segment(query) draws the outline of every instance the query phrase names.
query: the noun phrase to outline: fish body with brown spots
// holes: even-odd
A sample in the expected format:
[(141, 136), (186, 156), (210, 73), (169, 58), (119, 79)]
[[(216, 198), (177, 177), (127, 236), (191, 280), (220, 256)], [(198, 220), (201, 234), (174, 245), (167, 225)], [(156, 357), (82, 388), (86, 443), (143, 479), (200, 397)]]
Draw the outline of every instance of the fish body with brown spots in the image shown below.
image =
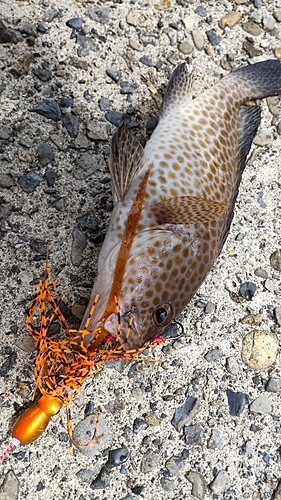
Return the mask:
[(87, 310), (81, 325), (83, 329), (96, 294), (101, 295), (87, 325), (89, 332), (100, 330), (98, 334), (89, 333), (86, 340), (94, 350), (103, 342), (108, 333), (125, 342), (130, 323), (130, 334), (126, 342), (126, 349), (139, 349), (160, 333), (186, 306), (212, 267), (221, 250), (229, 230), (241, 177), (252, 142), (260, 122), (260, 108), (256, 106), (245, 106), (246, 101), (281, 94), (281, 62), (270, 60), (239, 69), (223, 78), (214, 86), (195, 99), (191, 95), (192, 71), (190, 63), (184, 63), (177, 67), (171, 77), (161, 108), (158, 125), (144, 148), (123, 126), (113, 136), (110, 166), (115, 204), (107, 234), (99, 257), (98, 274)]

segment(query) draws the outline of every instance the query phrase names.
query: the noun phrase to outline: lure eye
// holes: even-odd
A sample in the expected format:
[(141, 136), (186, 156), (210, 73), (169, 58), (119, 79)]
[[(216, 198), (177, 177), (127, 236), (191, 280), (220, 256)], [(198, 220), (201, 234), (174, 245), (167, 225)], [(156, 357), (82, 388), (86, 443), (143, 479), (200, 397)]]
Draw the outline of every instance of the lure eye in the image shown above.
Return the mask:
[(171, 304), (167, 303), (159, 306), (155, 309), (153, 313), (153, 317), (154, 323), (158, 326), (165, 326), (171, 321), (172, 317), (172, 309)]

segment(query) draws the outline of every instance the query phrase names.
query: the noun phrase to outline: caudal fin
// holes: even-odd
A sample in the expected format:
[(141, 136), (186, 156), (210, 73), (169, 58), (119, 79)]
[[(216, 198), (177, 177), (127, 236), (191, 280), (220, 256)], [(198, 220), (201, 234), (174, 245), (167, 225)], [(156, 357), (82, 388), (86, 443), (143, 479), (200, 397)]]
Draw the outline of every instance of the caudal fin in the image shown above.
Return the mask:
[[(236, 79), (239, 79), (238, 88), (243, 87), (247, 89), (246, 96), (243, 96), (243, 101), (271, 96), (281, 95), (281, 62), (277, 60), (269, 60), (237, 69), (229, 76)], [(242, 82), (245, 86), (241, 86)]]

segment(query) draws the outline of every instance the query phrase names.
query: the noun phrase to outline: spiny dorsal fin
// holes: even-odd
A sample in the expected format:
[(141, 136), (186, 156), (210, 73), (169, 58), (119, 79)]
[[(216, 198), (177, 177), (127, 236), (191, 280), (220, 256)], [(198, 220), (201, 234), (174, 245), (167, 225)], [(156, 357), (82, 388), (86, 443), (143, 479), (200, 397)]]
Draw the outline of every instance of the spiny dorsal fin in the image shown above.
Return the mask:
[(114, 199), (122, 200), (129, 188), (132, 180), (140, 170), (143, 164), (142, 162), (143, 156), (143, 147), (135, 137), (122, 125), (114, 134), (112, 139), (111, 154), (109, 162), (109, 166), (112, 178), (114, 193)]
[(162, 106), (159, 115), (159, 119), (163, 118), (170, 112), (182, 107), (189, 101), (192, 99), (192, 94), (191, 92), (193, 79), (192, 70), (192, 65), (190, 61), (187, 61), (178, 66), (174, 71), (169, 81), (167, 89), (164, 96)]
[(158, 224), (188, 224), (207, 223), (221, 217), (227, 208), (226, 205), (216, 202), (204, 199), (202, 199), (190, 196), (185, 196), (181, 197), (175, 197), (153, 205), (149, 209), (153, 212), (157, 219)]

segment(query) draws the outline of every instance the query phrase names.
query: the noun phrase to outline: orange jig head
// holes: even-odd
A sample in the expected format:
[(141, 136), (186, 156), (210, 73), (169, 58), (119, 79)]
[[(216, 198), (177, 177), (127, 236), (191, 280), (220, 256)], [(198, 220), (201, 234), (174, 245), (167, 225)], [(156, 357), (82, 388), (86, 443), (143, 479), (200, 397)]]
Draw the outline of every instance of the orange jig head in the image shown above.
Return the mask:
[(64, 403), (59, 398), (53, 397), (50, 398), (45, 396), (41, 396), (37, 403), (25, 411), (16, 421), (13, 428), (12, 437), (17, 439), (21, 445), (29, 444), (35, 440), (43, 433), (47, 426), (51, 417), (58, 413)]

